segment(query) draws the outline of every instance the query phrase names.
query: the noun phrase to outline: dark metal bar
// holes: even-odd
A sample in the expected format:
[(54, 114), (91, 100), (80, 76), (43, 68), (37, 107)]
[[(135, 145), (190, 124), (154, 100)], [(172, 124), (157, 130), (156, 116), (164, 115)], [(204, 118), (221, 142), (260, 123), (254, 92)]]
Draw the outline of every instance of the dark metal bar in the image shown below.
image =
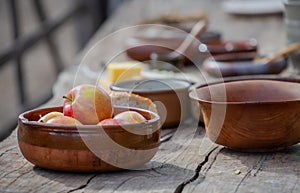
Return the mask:
[[(64, 66), (60, 55), (54, 40), (51, 34), (47, 34), (46, 39), (47, 44), (49, 51), (52, 56), (53, 61), (55, 65), (56, 74), (57, 74), (63, 70)], [(41, 23), (47, 21), (47, 16), (43, 5), (41, 1), (42, 0), (33, 0), (32, 2), (34, 6), (38, 17)]]
[[(108, 0), (76, 0), (75, 2), (79, 4), (83, 4), (84, 8), (82, 10), (77, 16), (75, 26), (80, 49), (81, 48), (85, 45), (92, 35), (104, 21), (107, 18), (108, 14)], [(84, 27), (86, 28), (82, 28), (82, 25), (86, 26)]]
[[(16, 66), (15, 71), (17, 78), (17, 84), (18, 90), (20, 97), (20, 102), (22, 106), (26, 105), (24, 104), (26, 100), (25, 86), (25, 82), (24, 77), (22, 72), (23, 72), (22, 58), (22, 54), (18, 54), (15, 58)], [(14, 40), (17, 40), (19, 38), (20, 34), (20, 28), (19, 15), (18, 4), (17, 0), (8, 0), (11, 14), (12, 22), (12, 28), (13, 36)]]
[[(56, 19), (52, 21), (45, 21), (40, 27), (37, 31), (26, 37), (17, 39), (12, 46), (2, 52), (0, 56), (0, 66), (12, 59), (23, 53), (40, 41), (42, 39), (52, 33), (69, 19), (75, 15), (81, 8), (80, 4), (72, 8), (69, 12), (67, 12)], [(10, 2), (10, 0), (7, 1)]]

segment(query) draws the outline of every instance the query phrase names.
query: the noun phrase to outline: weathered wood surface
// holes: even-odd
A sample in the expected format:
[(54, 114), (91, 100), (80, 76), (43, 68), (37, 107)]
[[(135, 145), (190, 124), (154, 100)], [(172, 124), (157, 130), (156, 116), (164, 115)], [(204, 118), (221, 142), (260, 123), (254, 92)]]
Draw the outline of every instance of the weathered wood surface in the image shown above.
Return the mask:
[[(300, 174), (300, 144), (283, 151), (275, 153), (239, 153), (214, 144), (207, 139), (203, 126), (192, 126), (187, 123), (183, 127), (177, 130), (171, 139), (162, 143), (158, 152), (151, 162), (146, 165), (150, 169), (105, 173), (89, 173), (83, 174), (58, 172), (42, 169), (34, 166), (25, 160), (19, 152), (15, 132), (8, 138), (0, 144), (0, 192), (174, 192), (179, 185), (195, 177), (195, 180), (184, 187), (183, 192), (271, 192), (300, 192), (299, 178)], [(78, 58), (77, 63), (81, 62), (82, 58), (93, 45), (107, 35), (119, 29), (133, 25), (146, 18), (150, 18), (173, 10), (184, 13), (206, 10), (210, 17), (211, 28), (221, 30), (224, 34), (224, 39), (241, 39), (253, 37), (259, 39), (262, 52), (272, 52), (277, 50), (285, 44), (285, 34), (281, 16), (245, 17), (238, 17), (225, 14), (220, 8), (220, 0), (206, 1), (191, 0), (187, 1), (175, 0), (158, 0), (154, 1), (136, 0), (125, 3), (117, 13), (103, 26)], [(84, 76), (76, 76), (77, 67), (66, 70), (60, 75), (54, 88), (55, 97), (45, 106), (61, 105), (61, 97), (76, 81), (80, 82), (95, 81), (94, 77), (90, 79)], [(98, 47), (82, 61), (98, 64), (105, 62), (124, 42), (120, 36), (104, 44), (108, 47)], [(164, 130), (163, 135), (167, 134), (171, 130)]]
[[(15, 133), (1, 145), (1, 165), (0, 192), (7, 192), (115, 192), (174, 192), (177, 186), (193, 177), (198, 166), (202, 166), (200, 170), (199, 177), (193, 182), (185, 186), (184, 192), (277, 192), (299, 192), (299, 188), (300, 145), (297, 145), (287, 150), (278, 153), (258, 154), (247, 154), (234, 152), (223, 147), (212, 144), (205, 136), (205, 132), (202, 128), (196, 129), (191, 127), (187, 127), (176, 133), (170, 141), (165, 142), (161, 145), (158, 153), (149, 164), (152, 168), (144, 170), (136, 170), (108, 173), (97, 173), (83, 174), (56, 172), (39, 168), (32, 165), (22, 158), (17, 147), (16, 148)], [(236, 171), (240, 171), (239, 175)]]

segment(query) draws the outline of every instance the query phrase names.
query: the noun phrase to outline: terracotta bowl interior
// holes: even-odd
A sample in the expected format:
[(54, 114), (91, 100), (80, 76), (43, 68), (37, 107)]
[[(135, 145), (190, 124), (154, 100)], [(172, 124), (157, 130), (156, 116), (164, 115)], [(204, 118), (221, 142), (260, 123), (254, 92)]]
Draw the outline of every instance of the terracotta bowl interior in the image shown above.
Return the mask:
[[(38, 122), (39, 117), (53, 111), (58, 111), (62, 112), (62, 107), (51, 107), (53, 108), (36, 109), (24, 113), (19, 116), (18, 135), (18, 140), (20, 149), (25, 158), (32, 163), (43, 168), (66, 171), (79, 172), (108, 171), (140, 166), (149, 161), (155, 154), (159, 146), (160, 134), (160, 129), (159, 116), (155, 113), (137, 108), (119, 107), (114, 108), (115, 114), (128, 110), (136, 111), (143, 115), (147, 120), (147, 122), (123, 125), (114, 125), (102, 126), (103, 130), (98, 129), (101, 126), (93, 125), (88, 125), (78, 126), (54, 124), (49, 124)], [(126, 164), (121, 167), (102, 160), (92, 152), (83, 139), (90, 141), (91, 145), (101, 139), (101, 147), (96, 149), (109, 160), (117, 161)], [(136, 153), (129, 151), (127, 152), (116, 149), (120, 146), (128, 149), (137, 150), (149, 150), (141, 156)], [(115, 146), (110, 146), (110, 141), (119, 145)]]

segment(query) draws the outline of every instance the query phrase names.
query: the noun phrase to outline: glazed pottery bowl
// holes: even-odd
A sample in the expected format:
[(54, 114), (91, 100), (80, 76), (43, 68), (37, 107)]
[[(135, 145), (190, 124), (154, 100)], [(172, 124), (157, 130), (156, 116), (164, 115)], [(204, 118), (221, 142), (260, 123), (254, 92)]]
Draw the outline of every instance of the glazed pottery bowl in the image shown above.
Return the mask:
[(256, 40), (254, 39), (248, 39), (250, 40), (234, 41), (210, 41), (209, 43), (201, 44), (199, 45), (198, 49), (200, 53), (204, 53), (208, 52), (212, 54), (213, 56), (221, 54), (234, 54), (242, 53), (257, 52), (258, 44)]
[(62, 107), (53, 107), (51, 108), (36, 109), (24, 113), (19, 116), (18, 131), (18, 141), (19, 147), (23, 155), (28, 161), (37, 166), (44, 168), (56, 170), (76, 172), (91, 172), (108, 171), (133, 168), (143, 165), (151, 159), (157, 151), (160, 141), (160, 129), (159, 116), (149, 111), (136, 108), (120, 107), (114, 107), (115, 114), (128, 110), (136, 111), (143, 115), (147, 120), (147, 122), (123, 125), (110, 125), (106, 126), (88, 125), (77, 126), (71, 125), (50, 124), (46, 123), (38, 122), (39, 117), (53, 111), (57, 111), (62, 112)]
[[(181, 34), (172, 35), (164, 36), (154, 36), (136, 35), (130, 38), (126, 42), (126, 52), (129, 57), (135, 60), (142, 61), (147, 61), (151, 59), (150, 54), (155, 53), (162, 55), (167, 54), (177, 49), (182, 42), (186, 37), (186, 33)], [(198, 50), (197, 49), (199, 45), (200, 41), (206, 43), (211, 41), (215, 42), (220, 40), (221, 36), (220, 32), (212, 31), (205, 31), (199, 39), (199, 42), (195, 41), (192, 44), (188, 49), (189, 55), (198, 54)]]
[[(212, 57), (207, 58), (203, 63), (202, 69), (203, 69), (209, 74), (212, 76), (217, 77), (240, 76), (248, 75), (271, 74), (278, 74), (282, 72), (287, 66), (287, 62), (286, 58), (283, 57), (275, 61), (267, 63), (258, 63), (253, 60), (254, 57), (249, 57), (249, 60), (245, 60), (241, 57), (239, 58), (234, 54), (227, 54), (227, 56), (223, 55)], [(234, 61), (229, 58), (240, 59)], [(249, 56), (253, 55), (250, 52)], [(246, 53), (245, 56), (247, 56)]]
[(189, 94), (191, 99), (199, 102), (204, 119), (205, 127), (208, 137), (217, 144), (223, 145), (238, 151), (254, 152), (273, 151), (285, 148), (291, 145), (296, 144), (300, 141), (300, 86), (299, 81), (279, 80), (265, 80), (261, 79), (253, 80), (238, 80), (201, 86)]
[(174, 79), (149, 79), (145, 80), (133, 80), (118, 82), (112, 85), (111, 86), (111, 90), (116, 91), (127, 92), (131, 92), (150, 99), (156, 104), (159, 116), (161, 117), (161, 121), (164, 127), (169, 127), (176, 126), (183, 120), (187, 117), (188, 109), (189, 105), (188, 90), (190, 86), (190, 83), (184, 80)]

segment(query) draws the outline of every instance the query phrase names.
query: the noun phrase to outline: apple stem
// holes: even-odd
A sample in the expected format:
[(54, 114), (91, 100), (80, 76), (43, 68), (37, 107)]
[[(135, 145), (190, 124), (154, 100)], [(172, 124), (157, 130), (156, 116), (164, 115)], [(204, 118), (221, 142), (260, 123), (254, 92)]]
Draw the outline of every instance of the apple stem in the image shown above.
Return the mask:
[(63, 96), (63, 98), (69, 100), (69, 101), (73, 101), (72, 98), (65, 96)]

